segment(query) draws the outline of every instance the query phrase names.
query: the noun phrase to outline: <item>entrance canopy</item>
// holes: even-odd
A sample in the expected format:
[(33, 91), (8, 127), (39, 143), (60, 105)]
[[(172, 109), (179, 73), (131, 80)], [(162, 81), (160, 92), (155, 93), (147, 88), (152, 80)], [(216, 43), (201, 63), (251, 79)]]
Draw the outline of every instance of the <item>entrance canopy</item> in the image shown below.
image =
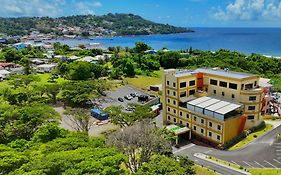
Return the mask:
[(180, 135), (188, 132), (189, 131), (191, 130), (187, 127), (183, 127), (175, 125), (170, 125), (166, 127), (168, 130), (173, 132), (177, 135)]

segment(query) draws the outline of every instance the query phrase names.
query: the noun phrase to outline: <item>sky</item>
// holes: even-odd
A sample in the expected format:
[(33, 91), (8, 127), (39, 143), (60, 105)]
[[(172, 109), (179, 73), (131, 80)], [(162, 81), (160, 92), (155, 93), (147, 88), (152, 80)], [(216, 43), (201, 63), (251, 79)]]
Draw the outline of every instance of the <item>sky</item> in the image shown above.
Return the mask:
[(0, 13), (0, 17), (11, 17), (34, 16), (45, 16), (56, 17), (74, 15), (83, 15), (88, 14), (97, 15), (101, 15), (109, 13), (130, 13), (142, 16), (146, 19), (156, 22), (186, 27), (281, 27), (281, 0), (0, 0), (1, 8)]

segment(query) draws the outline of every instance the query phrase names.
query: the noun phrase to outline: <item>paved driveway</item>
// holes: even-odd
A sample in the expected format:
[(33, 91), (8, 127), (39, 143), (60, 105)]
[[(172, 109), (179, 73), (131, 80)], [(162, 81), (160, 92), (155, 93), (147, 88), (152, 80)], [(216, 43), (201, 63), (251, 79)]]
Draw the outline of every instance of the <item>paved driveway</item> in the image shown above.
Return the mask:
[(278, 127), (270, 131), (245, 147), (244, 148), (231, 151), (227, 151), (217, 150), (212, 148), (190, 144), (186, 146), (179, 149), (174, 150), (175, 153), (181, 155), (187, 155), (192, 158), (194, 153), (203, 153), (207, 155), (213, 156), (220, 159), (242, 166), (246, 168), (281, 168), (281, 141), (276, 140), (276, 135), (281, 132), (281, 126)]

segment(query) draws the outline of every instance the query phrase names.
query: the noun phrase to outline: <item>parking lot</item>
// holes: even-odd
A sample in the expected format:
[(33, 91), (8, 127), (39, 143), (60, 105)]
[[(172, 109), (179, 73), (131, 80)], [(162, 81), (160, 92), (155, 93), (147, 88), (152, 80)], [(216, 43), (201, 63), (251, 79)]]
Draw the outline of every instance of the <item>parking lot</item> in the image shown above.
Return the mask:
[[(136, 97), (130, 100), (127, 100), (123, 97), (132, 93), (136, 93), (139, 95), (146, 95), (149, 97), (149, 101), (145, 104), (149, 103), (153, 105), (154, 104), (159, 103), (160, 99), (154, 95), (152, 95), (144, 91), (142, 91), (133, 87), (129, 86), (125, 86), (125, 87), (118, 88), (117, 90), (113, 91), (105, 92), (106, 94), (107, 95), (98, 99), (94, 100), (95, 105), (103, 109), (108, 107), (111, 106), (123, 106), (125, 109), (128, 105), (129, 104), (144, 104), (138, 101), (138, 97)], [(123, 102), (119, 101), (118, 98), (122, 98), (123, 100)]]

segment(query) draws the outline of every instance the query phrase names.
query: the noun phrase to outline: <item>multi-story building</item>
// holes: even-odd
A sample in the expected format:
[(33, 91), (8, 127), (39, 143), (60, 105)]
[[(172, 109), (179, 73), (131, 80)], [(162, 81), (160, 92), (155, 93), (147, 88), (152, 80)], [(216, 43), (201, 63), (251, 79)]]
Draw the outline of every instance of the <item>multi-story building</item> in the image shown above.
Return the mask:
[(163, 84), (163, 95), (164, 99), (163, 106), (163, 120), (164, 124), (177, 124), (186, 126), (191, 130), (193, 138), (197, 138), (207, 143), (215, 145), (225, 143), (241, 133), (244, 130), (260, 124), (262, 118), (260, 113), (263, 89), (259, 87), (259, 76), (250, 74), (229, 71), (228, 69), (223, 70), (216, 68), (200, 68), (192, 71), (188, 70), (178, 70), (172, 69), (164, 71)]

